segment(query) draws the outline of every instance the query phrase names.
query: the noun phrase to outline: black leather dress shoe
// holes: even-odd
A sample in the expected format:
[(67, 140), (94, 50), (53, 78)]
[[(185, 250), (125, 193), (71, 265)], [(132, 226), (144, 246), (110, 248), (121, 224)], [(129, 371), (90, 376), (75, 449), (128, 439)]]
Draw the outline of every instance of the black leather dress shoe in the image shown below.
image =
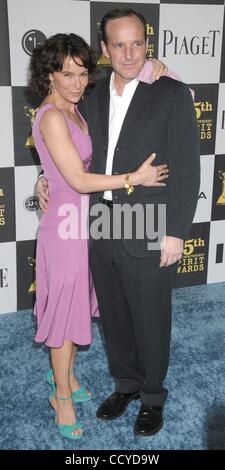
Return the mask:
[(163, 425), (163, 407), (159, 406), (156, 406), (150, 407), (144, 404), (142, 404), (137, 418), (134, 427), (134, 434), (140, 436), (149, 436), (159, 432)]
[(131, 394), (124, 394), (119, 392), (115, 392), (107, 398), (99, 407), (97, 410), (96, 414), (97, 418), (99, 418), (105, 420), (112, 420), (122, 416), (131, 400), (138, 399), (139, 399), (139, 392), (129, 393)]

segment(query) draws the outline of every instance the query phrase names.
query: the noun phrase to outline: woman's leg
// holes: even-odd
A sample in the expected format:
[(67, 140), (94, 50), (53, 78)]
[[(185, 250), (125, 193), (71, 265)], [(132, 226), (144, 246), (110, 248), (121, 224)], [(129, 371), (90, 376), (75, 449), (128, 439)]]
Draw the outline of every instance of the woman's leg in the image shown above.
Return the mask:
[(70, 363), (69, 376), (69, 380), (71, 389), (73, 392), (79, 389), (80, 387), (79, 383), (77, 379), (74, 374), (74, 366), (76, 357), (77, 349), (78, 351), (78, 346), (74, 344), (72, 346), (71, 360)]
[[(74, 392), (80, 389), (80, 385), (75, 375), (74, 374), (74, 366), (76, 358), (76, 354), (78, 349), (78, 346), (74, 344), (73, 343), (72, 350), (70, 366), (70, 371), (69, 375), (70, 385), (72, 392)], [(92, 396), (91, 391), (90, 393), (87, 389), (87, 394), (90, 398)]]
[[(69, 379), (70, 373), (70, 367), (73, 350), (73, 344), (70, 340), (65, 340), (63, 346), (60, 348), (51, 348), (51, 357), (52, 367), (55, 379), (56, 387), (56, 396), (53, 396), (51, 400), (52, 405), (56, 411), (58, 424), (71, 425), (75, 424), (76, 420), (72, 397), (72, 392)], [(71, 397), (71, 400), (57, 400), (57, 396), (61, 398), (67, 398)], [(81, 430), (77, 429), (73, 433), (78, 434), (82, 432)]]

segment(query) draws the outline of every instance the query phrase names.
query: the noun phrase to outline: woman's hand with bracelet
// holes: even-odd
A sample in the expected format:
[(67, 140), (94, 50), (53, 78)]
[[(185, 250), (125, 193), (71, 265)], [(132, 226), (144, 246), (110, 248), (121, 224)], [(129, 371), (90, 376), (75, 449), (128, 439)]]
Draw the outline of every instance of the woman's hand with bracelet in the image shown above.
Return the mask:
[(140, 182), (139, 184), (146, 187), (157, 186), (166, 186), (166, 183), (164, 182), (168, 177), (169, 170), (167, 165), (166, 164), (156, 165), (152, 165), (152, 164), (156, 157), (156, 153), (152, 153), (142, 164), (138, 169), (136, 173), (138, 174), (140, 178)]

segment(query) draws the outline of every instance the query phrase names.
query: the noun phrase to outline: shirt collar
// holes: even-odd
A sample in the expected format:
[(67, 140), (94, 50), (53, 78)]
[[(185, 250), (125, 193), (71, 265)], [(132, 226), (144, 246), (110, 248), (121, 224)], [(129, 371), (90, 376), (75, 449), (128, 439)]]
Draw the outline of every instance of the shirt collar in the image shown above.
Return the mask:
[[(125, 85), (124, 90), (122, 96), (124, 96), (128, 91), (128, 93), (133, 91), (131, 90), (135, 90), (136, 87), (139, 82), (140, 81), (136, 78), (133, 79)], [(110, 94), (116, 97), (122, 98), (117, 93), (117, 91), (114, 84), (115, 74), (113, 71), (110, 78), (109, 90), (110, 88)]]

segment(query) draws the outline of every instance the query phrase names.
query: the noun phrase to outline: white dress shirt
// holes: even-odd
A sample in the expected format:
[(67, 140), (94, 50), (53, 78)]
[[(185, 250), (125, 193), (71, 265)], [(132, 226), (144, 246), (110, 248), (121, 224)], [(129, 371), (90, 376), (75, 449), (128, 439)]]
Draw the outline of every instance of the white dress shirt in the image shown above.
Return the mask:
[[(127, 83), (124, 88), (122, 96), (119, 96), (114, 85), (114, 71), (111, 75), (110, 84), (110, 98), (109, 121), (108, 148), (107, 154), (106, 169), (105, 175), (112, 175), (113, 159), (114, 153), (119, 136), (123, 123), (124, 119), (133, 96), (139, 82), (136, 78)], [(103, 197), (108, 200), (112, 200), (112, 190), (108, 191), (105, 191)]]

